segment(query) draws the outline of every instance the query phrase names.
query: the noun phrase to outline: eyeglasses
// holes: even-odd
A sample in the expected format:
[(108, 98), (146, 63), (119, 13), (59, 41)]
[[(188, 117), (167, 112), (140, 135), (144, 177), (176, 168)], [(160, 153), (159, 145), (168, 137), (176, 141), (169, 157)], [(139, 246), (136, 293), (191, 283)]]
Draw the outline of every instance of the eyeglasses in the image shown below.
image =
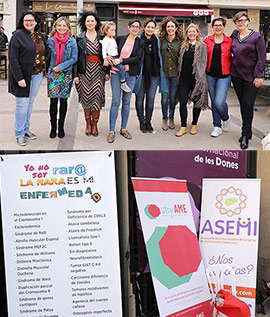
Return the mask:
[(27, 19), (29, 20), (24, 20), (25, 23), (31, 23), (35, 21), (35, 19)]
[(131, 24), (130, 28), (135, 29), (140, 29), (140, 26), (132, 25)]
[(237, 20), (236, 19), (235, 24), (240, 24), (244, 23), (248, 21), (248, 19), (239, 19), (241, 20)]
[(224, 27), (223, 24), (219, 24), (221, 25), (215, 25), (212, 27), (216, 28), (220, 28)]
[(172, 50), (172, 43), (170, 42), (168, 42), (167, 49), (168, 52), (171, 52)]

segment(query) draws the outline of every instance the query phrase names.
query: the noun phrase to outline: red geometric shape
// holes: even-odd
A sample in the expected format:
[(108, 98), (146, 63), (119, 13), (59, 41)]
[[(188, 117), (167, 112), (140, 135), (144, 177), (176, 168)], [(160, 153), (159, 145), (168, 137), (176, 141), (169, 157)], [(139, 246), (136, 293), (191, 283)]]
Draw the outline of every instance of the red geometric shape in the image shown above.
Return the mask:
[(159, 243), (161, 253), (164, 263), (175, 273), (180, 277), (197, 271), (201, 261), (201, 255), (198, 242), (197, 236), (185, 226), (169, 226)]
[(148, 210), (151, 216), (156, 218), (157, 217), (161, 214), (160, 210), (158, 206), (152, 204), (152, 206), (151, 204), (148, 208)]

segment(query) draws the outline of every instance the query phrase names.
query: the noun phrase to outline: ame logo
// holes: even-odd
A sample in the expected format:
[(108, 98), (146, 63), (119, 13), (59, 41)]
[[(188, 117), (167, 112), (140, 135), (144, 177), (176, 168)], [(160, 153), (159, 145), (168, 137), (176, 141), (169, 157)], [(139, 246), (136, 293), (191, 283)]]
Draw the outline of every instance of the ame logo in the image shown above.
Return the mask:
[(144, 211), (147, 217), (151, 219), (155, 219), (159, 217), (161, 215), (168, 216), (168, 215), (173, 217), (175, 215), (187, 214), (188, 212), (188, 210), (186, 204), (174, 204), (174, 206), (173, 207), (163, 206), (159, 208), (157, 205), (153, 204), (148, 204), (144, 209)]

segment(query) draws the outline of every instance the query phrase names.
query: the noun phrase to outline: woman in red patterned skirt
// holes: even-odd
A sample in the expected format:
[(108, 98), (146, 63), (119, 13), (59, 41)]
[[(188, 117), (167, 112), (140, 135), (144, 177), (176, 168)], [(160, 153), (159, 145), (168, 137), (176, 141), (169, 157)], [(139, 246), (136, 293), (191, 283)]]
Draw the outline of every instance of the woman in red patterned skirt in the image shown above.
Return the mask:
[(98, 134), (97, 124), (99, 120), (101, 108), (105, 106), (105, 80), (109, 80), (109, 69), (103, 66), (101, 39), (101, 33), (99, 32), (101, 25), (100, 19), (94, 11), (82, 11), (80, 15), (78, 23), (82, 31), (82, 33), (77, 36), (78, 52), (78, 61), (74, 68), (74, 80), (79, 97), (79, 101), (83, 106), (86, 123), (86, 127), (85, 134), (89, 136), (90, 135), (97, 136)]

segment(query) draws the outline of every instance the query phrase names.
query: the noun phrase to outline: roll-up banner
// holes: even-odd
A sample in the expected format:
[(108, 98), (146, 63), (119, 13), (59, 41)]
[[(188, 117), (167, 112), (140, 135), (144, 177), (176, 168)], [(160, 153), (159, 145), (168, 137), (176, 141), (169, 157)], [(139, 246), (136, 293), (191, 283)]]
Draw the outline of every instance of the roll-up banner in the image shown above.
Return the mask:
[[(201, 222), (200, 227), (200, 246), (205, 266), (206, 267), (217, 264), (226, 264), (231, 266), (235, 273), (237, 297), (245, 302), (249, 305), (251, 312), (251, 316), (255, 316), (256, 281), (257, 271), (257, 260), (259, 229), (260, 179), (203, 179), (202, 196)], [(224, 283), (226, 286), (231, 285), (231, 277), (225, 273)]]
[(136, 197), (140, 217), (152, 276), (160, 314), (160, 316), (184, 316), (193, 317), (210, 316), (210, 295), (195, 228), (187, 187), (186, 181), (158, 179), (132, 178), (133, 185)]
[(122, 316), (117, 212), (114, 161), (114, 152), (79, 152), (72, 153), (29, 154), (25, 155), (4, 155), (0, 163), (1, 183), (1, 201), (8, 308), (9, 316), (39, 317), (52, 316), (56, 317), (79, 316)]

